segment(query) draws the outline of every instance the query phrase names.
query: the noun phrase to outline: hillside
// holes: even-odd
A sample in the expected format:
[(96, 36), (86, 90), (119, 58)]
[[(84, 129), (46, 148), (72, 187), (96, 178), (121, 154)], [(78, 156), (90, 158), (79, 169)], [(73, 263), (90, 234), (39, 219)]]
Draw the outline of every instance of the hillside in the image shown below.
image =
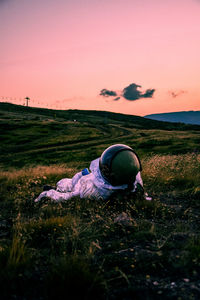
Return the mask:
[[(0, 299), (52, 300), (57, 299), (117, 300), (142, 299), (146, 300), (169, 299), (195, 300), (200, 298), (200, 209), (200, 155), (199, 151), (200, 135), (200, 126), (187, 125), (155, 121), (139, 117), (106, 112), (73, 110), (61, 111), (26, 107), (0, 103), (0, 258)], [(44, 184), (53, 186), (62, 178), (70, 178), (82, 169), (89, 166), (90, 162), (101, 154), (106, 147), (116, 143), (123, 143), (132, 146), (141, 158), (144, 189), (152, 197), (152, 201), (147, 201), (142, 193), (116, 192), (106, 201), (99, 199), (82, 199), (78, 196), (61, 203), (55, 203), (47, 198), (37, 203), (33, 201), (42, 192)]]
[(20, 167), (39, 164), (48, 165), (50, 161), (55, 164), (60, 163), (66, 163), (73, 165), (78, 161), (82, 167), (92, 159), (99, 156), (105, 147), (115, 143), (126, 143), (131, 145), (142, 156), (152, 153), (185, 153), (193, 151), (199, 147), (199, 139), (198, 135), (200, 126), (168, 123), (151, 120), (136, 116), (97, 111), (84, 111), (74, 110), (60, 111), (19, 106), (6, 103), (0, 103), (0, 132), (1, 138), (0, 161), (0, 167), (4, 168), (13, 167)]
[[(51, 119), (59, 121), (72, 121), (76, 120), (80, 122), (97, 123), (101, 123), (106, 124), (112, 121), (129, 125), (136, 128), (153, 129), (164, 129), (168, 130), (179, 129), (192, 129), (196, 128), (188, 125), (180, 124), (172, 124), (168, 122), (159, 122), (156, 120), (149, 120), (143, 117), (136, 116), (110, 112), (104, 111), (80, 110), (56, 110), (40, 108), (27, 107), (8, 103), (0, 102), (0, 117), (5, 115), (9, 116), (13, 118), (15, 117), (24, 120), (37, 120)], [(200, 127), (195, 127), (198, 129)]]
[(193, 124), (200, 125), (200, 111), (184, 111), (180, 112), (165, 113), (157, 114), (153, 114), (147, 115), (144, 117), (150, 119), (155, 120), (169, 122), (173, 122), (189, 124)]

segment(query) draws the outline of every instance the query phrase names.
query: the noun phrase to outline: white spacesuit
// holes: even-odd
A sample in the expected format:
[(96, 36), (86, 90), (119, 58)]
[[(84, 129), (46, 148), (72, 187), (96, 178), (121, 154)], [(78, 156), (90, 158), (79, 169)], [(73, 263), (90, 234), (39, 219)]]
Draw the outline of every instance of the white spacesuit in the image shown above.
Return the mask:
[[(102, 156), (92, 161), (89, 168), (91, 170), (86, 169), (74, 175), (72, 179), (64, 178), (59, 181), (56, 186), (56, 190), (52, 189), (47, 191), (43, 191), (35, 200), (36, 203), (42, 199), (42, 198), (47, 197), (52, 199), (52, 201), (59, 202), (65, 201), (73, 197), (78, 196), (82, 198), (108, 199), (110, 195), (118, 190), (124, 190), (130, 187), (130, 184), (124, 183), (123, 179), (121, 179), (122, 184), (111, 184), (112, 181), (110, 177), (103, 176), (104, 171), (101, 167), (102, 161), (106, 159), (104, 159), (105, 153), (102, 160)], [(143, 187), (143, 182), (142, 180), (139, 166), (134, 171), (134, 179), (131, 183), (131, 192), (135, 192), (138, 186)], [(110, 152), (112, 151), (113, 156), (113, 147), (115, 152), (114, 156), (119, 153), (118, 149), (122, 150), (133, 149), (124, 145), (119, 144), (112, 146), (105, 150), (107, 159), (107, 155), (111, 160)], [(125, 172), (121, 166), (119, 166), (119, 162), (117, 162), (117, 167), (121, 168), (118, 176), (119, 178), (121, 174), (124, 175), (120, 178), (126, 177), (128, 168), (125, 168)], [(146, 195), (146, 199), (151, 201), (151, 198)], [(122, 155), (120, 163), (123, 159)], [(111, 151), (108, 149), (112, 148)], [(129, 172), (128, 177), (131, 173)], [(133, 159), (131, 156), (131, 161)], [(117, 173), (118, 169), (117, 170), (115, 173)], [(133, 166), (131, 170), (132, 172)], [(134, 155), (131, 153), (132, 156)]]
[[(110, 184), (103, 178), (99, 169), (99, 158), (91, 162), (90, 167), (90, 171), (92, 171), (85, 175), (86, 169), (74, 175), (72, 179), (65, 178), (60, 180), (56, 185), (56, 190), (52, 189), (51, 190), (42, 192), (39, 196), (35, 201), (36, 202), (40, 201), (42, 198), (47, 197), (51, 199), (56, 202), (60, 202), (65, 201), (75, 196), (80, 196), (80, 198), (86, 198), (107, 199), (115, 190), (124, 190), (128, 188), (127, 183), (120, 186), (113, 186)], [(139, 171), (134, 182), (132, 192), (136, 191), (137, 183), (143, 186), (143, 182)]]

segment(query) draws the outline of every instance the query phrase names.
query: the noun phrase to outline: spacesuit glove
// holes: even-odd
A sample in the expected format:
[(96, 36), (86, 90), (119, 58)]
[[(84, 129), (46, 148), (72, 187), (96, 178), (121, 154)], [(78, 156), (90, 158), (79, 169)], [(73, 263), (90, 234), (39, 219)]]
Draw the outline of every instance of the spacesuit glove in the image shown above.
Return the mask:
[(45, 191), (41, 193), (34, 201), (34, 202), (38, 202), (41, 201), (42, 198), (47, 197), (47, 192), (49, 191)]

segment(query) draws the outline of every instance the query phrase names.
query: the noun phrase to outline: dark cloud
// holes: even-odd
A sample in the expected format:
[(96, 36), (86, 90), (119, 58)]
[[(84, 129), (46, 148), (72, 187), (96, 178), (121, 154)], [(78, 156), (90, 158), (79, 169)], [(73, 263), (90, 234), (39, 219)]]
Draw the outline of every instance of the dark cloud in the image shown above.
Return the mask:
[(155, 89), (147, 89), (145, 93), (143, 95), (144, 98), (152, 98), (155, 91)]
[(122, 95), (126, 100), (133, 101), (137, 100), (141, 98), (152, 98), (155, 91), (155, 89), (148, 89), (143, 93), (137, 89), (142, 87), (141, 86), (134, 83), (133, 83), (123, 89)]
[(141, 97), (141, 93), (142, 92), (138, 91), (139, 86), (140, 87), (142, 86), (133, 83), (123, 89), (123, 94), (122, 94), (125, 99), (130, 100), (136, 100), (140, 98)]
[(105, 97), (116, 96), (117, 96), (117, 93), (115, 91), (104, 89), (103, 88), (100, 92), (100, 95)]
[(147, 89), (144, 93), (137, 89), (142, 87), (141, 86), (134, 83), (133, 83), (128, 86), (124, 88), (122, 92), (116, 93), (118, 92), (106, 89), (102, 89), (100, 92), (100, 95), (106, 97), (117, 97), (112, 100), (117, 101), (119, 100), (121, 96), (127, 100), (132, 101), (134, 101), (143, 98), (152, 98), (155, 91), (155, 89)]
[(185, 93), (187, 93), (187, 91), (181, 90), (179, 91), (169, 91), (169, 94), (174, 98), (175, 98)]

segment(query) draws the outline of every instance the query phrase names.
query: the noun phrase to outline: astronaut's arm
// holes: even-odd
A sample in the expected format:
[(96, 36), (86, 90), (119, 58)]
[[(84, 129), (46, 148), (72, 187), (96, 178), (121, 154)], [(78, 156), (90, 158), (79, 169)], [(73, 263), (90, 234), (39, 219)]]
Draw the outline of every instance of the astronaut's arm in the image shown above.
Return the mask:
[(86, 175), (83, 173), (86, 169), (82, 170), (84, 171), (78, 173), (71, 179), (65, 178), (60, 180), (57, 184), (56, 190), (52, 189), (42, 192), (35, 200), (35, 202), (39, 202), (41, 199), (46, 197), (51, 199), (52, 201), (57, 202), (62, 202), (68, 200), (73, 197), (77, 196), (81, 196), (79, 197), (82, 198), (88, 195), (91, 191), (91, 184), (89, 184), (90, 180), (88, 180), (88, 176), (90, 179), (91, 175)]
[(76, 173), (71, 179), (67, 178), (64, 178), (57, 182), (56, 186), (56, 190), (60, 192), (72, 192), (75, 188), (76, 185), (81, 178), (82, 177), (89, 174), (87, 167), (80, 172)]
[(140, 184), (143, 188), (143, 181), (141, 176), (141, 172), (138, 172), (136, 176), (136, 183)]
[(143, 182), (141, 175), (141, 174), (139, 171), (136, 177), (135, 183), (134, 184), (136, 193), (137, 192), (139, 192), (143, 194), (145, 199), (149, 201), (153, 200), (151, 199), (153, 198), (149, 196), (147, 192), (144, 191)]
[(42, 198), (46, 198), (45, 197), (49, 198), (54, 202), (62, 202), (70, 199), (75, 196), (77, 196), (80, 194), (76, 192), (67, 192), (63, 193), (52, 189), (51, 190), (42, 192), (34, 201), (34, 202), (38, 202), (42, 200)]

